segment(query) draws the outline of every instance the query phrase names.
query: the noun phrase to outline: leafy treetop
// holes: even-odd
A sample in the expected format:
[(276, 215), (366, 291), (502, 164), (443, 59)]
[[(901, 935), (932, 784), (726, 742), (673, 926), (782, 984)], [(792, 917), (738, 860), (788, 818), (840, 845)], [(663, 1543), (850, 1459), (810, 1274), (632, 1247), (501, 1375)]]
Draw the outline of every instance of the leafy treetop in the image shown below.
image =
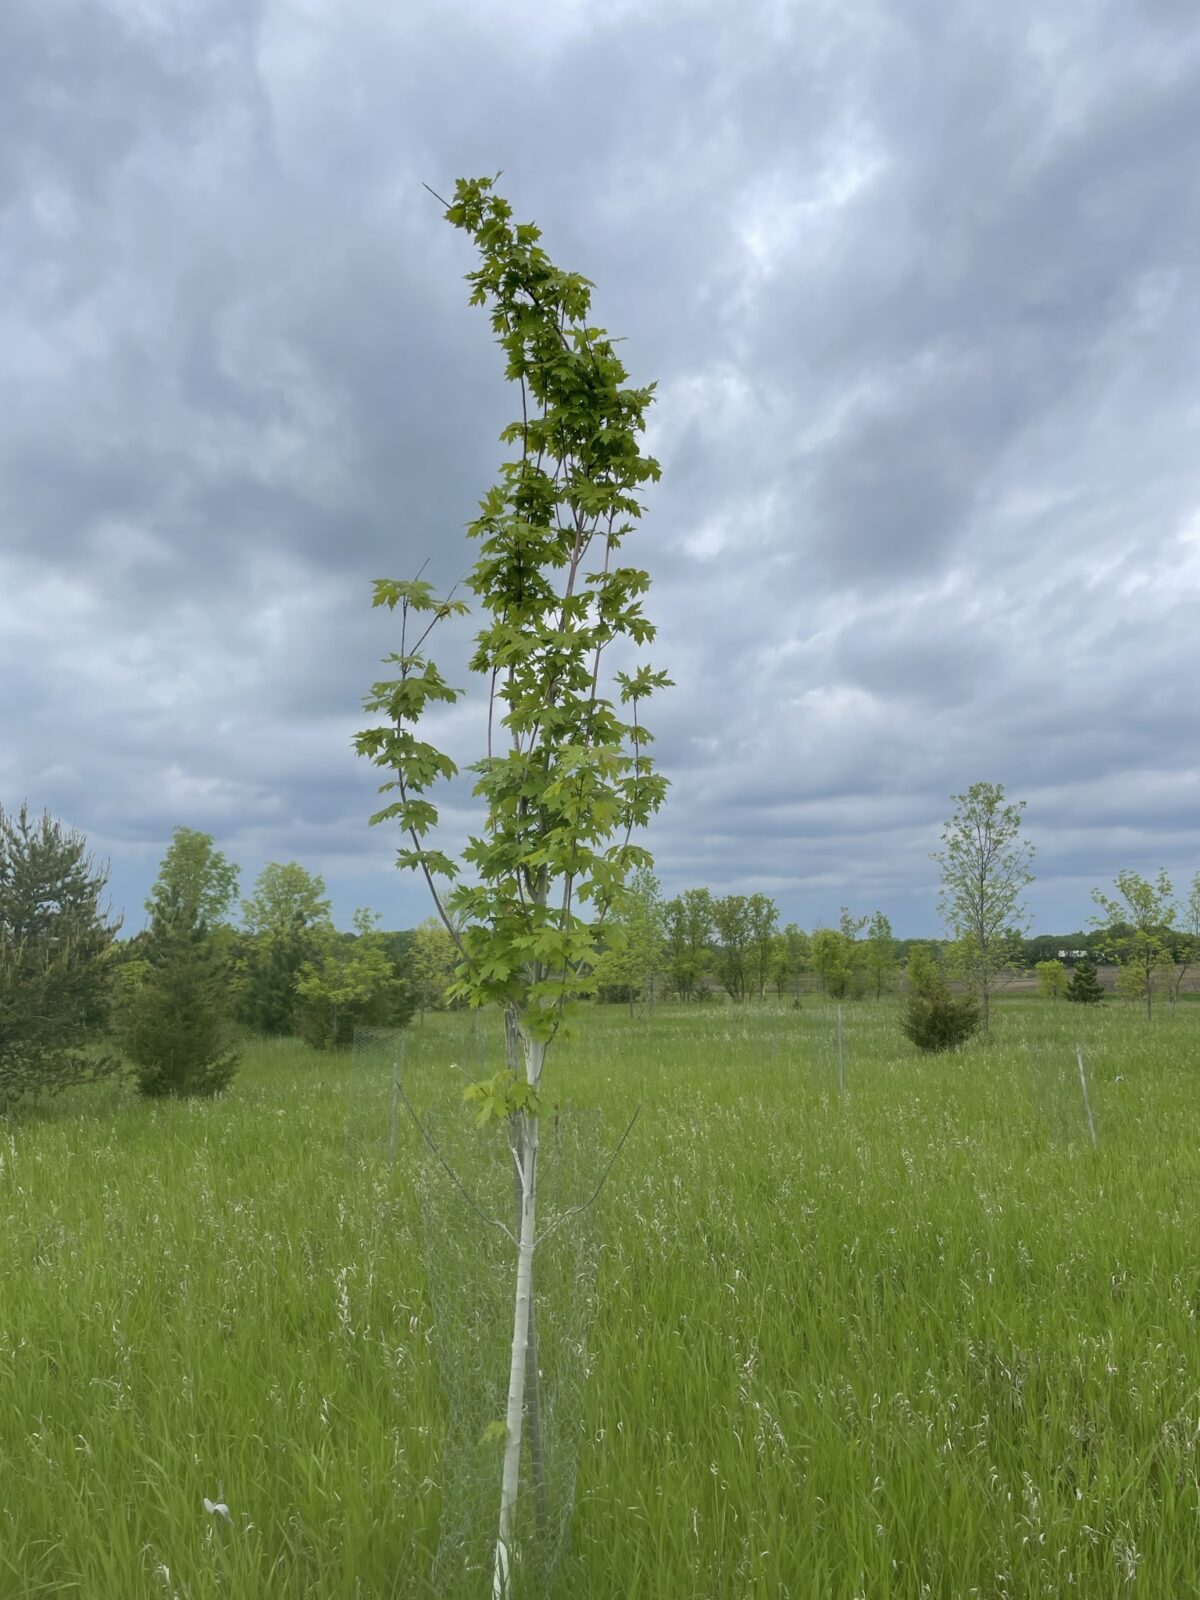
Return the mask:
[(529, 1037), (551, 1038), (573, 996), (587, 991), (604, 914), (621, 896), (627, 873), (651, 859), (630, 837), (661, 805), (666, 787), (645, 750), (651, 739), (640, 718), (640, 703), (670, 680), (647, 665), (600, 674), (612, 645), (646, 645), (655, 633), (641, 606), (649, 575), (619, 561), (623, 541), (642, 511), (637, 492), (660, 471), (638, 444), (654, 387), (633, 387), (606, 331), (590, 323), (590, 282), (551, 264), (533, 224), (517, 224), (490, 179), (460, 180), (445, 218), (474, 238), (482, 264), (468, 275), (471, 304), (488, 305), (509, 378), (520, 389), (521, 413), (500, 435), (514, 450), (468, 528), (479, 555), (464, 584), (485, 616), (469, 664), (489, 685), (486, 754), (470, 768), (487, 814), (463, 853), (474, 881), (459, 881), (443, 901), (436, 879), (458, 879), (458, 865), (427, 842), (440, 817), (429, 791), (457, 770), (452, 759), (414, 731), (427, 708), (459, 699), (424, 649), (433, 626), (469, 609), (454, 593), (439, 599), (422, 579), (377, 581), (373, 603), (402, 611), (401, 650), (387, 658), (396, 675), (375, 685), (366, 705), (387, 720), (357, 736), (356, 749), (392, 774), (380, 789), (397, 795), (372, 820), (394, 819), (409, 836), (399, 863), (423, 872), (460, 956), (457, 993), (471, 1003), (516, 1007)]

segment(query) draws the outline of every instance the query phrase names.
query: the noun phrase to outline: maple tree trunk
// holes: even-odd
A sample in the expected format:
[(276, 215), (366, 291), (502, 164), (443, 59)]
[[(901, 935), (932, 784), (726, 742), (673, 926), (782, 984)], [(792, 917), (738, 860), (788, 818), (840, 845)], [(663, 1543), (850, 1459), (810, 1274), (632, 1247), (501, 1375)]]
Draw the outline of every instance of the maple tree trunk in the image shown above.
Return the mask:
[[(520, 1465), (531, 1342), (533, 1287), (533, 1259), (536, 1229), (537, 1163), (539, 1144), (539, 1118), (522, 1112), (519, 1180), (521, 1187), (520, 1221), (509, 1382), (505, 1421), (506, 1427), (499, 1520), (493, 1575), (493, 1600), (508, 1600), (511, 1595), (511, 1565), (520, 1476)], [(529, 1083), (538, 1086), (545, 1049), (545, 1043), (531, 1039), (525, 1042), (526, 1072)]]

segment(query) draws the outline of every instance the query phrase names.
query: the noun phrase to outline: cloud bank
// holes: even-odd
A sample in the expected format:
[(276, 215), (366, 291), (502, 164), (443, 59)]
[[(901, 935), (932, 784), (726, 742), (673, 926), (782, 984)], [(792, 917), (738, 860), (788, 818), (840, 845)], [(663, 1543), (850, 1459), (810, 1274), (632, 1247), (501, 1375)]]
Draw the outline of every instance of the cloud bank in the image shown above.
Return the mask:
[[(162, 0), (9, 0), (0, 23), (0, 669), (6, 689), (0, 803), (49, 805), (113, 861), (112, 894), (132, 925), (174, 825), (208, 829), (250, 878), (266, 860), (298, 859), (327, 878), (341, 923), (363, 902), (400, 927), (427, 914), (419, 885), (391, 869), (395, 840), (368, 827), (375, 777), (349, 746), (394, 622), (369, 608), (370, 580), (428, 565), (435, 582), (453, 582), (472, 559), (463, 529), (504, 454), (495, 437), (513, 409), (485, 316), (465, 303), (469, 249), (422, 187), (499, 169), (518, 216), (537, 219), (552, 257), (594, 279), (597, 319), (621, 336), (633, 380), (659, 380), (650, 444), (664, 466), (633, 549), (652, 574), (657, 660), (679, 685), (654, 708), (659, 760), (675, 786), (651, 837), (665, 889), (768, 890), (803, 925), (881, 907), (902, 933), (936, 932), (934, 849), (953, 794), (986, 777), (1025, 801), (1039, 878), (1029, 902), (1038, 927), (1066, 931), (1088, 915), (1088, 891), (1125, 867), (1189, 879), (1200, 867), (1200, 448), (1200, 302), (1200, 18), (1186, 5), (1045, 7), (764, 1), (756, 7), (634, 0), (604, 8), (454, 1), (425, 14), (373, 0), (204, 0), (182, 11)], [(480, 710), (469, 702), (445, 736), (469, 756)]]

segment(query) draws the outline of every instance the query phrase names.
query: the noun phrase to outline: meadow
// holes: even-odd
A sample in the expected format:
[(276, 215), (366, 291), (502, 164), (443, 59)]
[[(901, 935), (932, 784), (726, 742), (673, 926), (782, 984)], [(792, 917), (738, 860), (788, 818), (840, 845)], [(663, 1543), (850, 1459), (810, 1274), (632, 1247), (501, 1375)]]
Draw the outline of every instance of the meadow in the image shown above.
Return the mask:
[[(595, 1600), (811, 1597), (1185, 1596), (1200, 1591), (1200, 1006), (1145, 1019), (1115, 1002), (1093, 1011), (1021, 998), (999, 1004), (992, 1038), (945, 1058), (919, 1059), (900, 1035), (892, 1003), (846, 1005), (841, 1069), (832, 1006), (661, 1008), (649, 1019), (603, 1008), (549, 1058), (547, 1101), (570, 1106), (586, 1136), (588, 1184), (639, 1103), (641, 1114), (583, 1228), (598, 1240), (571, 1538), (552, 1592)], [(442, 1443), (453, 1407), (429, 1277), (430, 1154), (403, 1113), (391, 1149), (391, 1058), (321, 1057), (291, 1042), (249, 1048), (232, 1089), (218, 1101), (148, 1105), (115, 1088), (91, 1091), (0, 1127), (0, 1598), (414, 1597), (452, 1591), (432, 1579), (445, 1484)], [(497, 1022), (453, 1013), (407, 1029), (403, 1077), (414, 1104), (456, 1129), (462, 1077), (499, 1064)], [(1074, 1051), (1085, 1048), (1099, 1144), (1089, 1137)], [(505, 1387), (507, 1347), (477, 1351)]]

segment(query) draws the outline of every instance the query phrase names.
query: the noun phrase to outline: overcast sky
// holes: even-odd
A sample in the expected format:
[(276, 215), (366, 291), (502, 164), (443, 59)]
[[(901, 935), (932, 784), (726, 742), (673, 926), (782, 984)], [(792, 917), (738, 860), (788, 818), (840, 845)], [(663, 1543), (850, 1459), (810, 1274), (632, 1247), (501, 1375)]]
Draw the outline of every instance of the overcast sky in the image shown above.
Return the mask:
[[(593, 278), (595, 319), (620, 336), (632, 382), (659, 381), (649, 445), (664, 467), (629, 555), (653, 574), (654, 660), (677, 680), (650, 719), (673, 791), (651, 837), (664, 889), (767, 890), (802, 926), (883, 908), (900, 934), (937, 933), (935, 848), (954, 793), (983, 778), (1024, 799), (1039, 878), (1028, 900), (1036, 928), (1066, 932), (1089, 916), (1089, 891), (1124, 867), (1188, 881), (1200, 867), (1200, 20), (1193, 1), (748, 0), (748, 4), (546, 0), (5, 0), (0, 13), (0, 804), (48, 806), (112, 860), (111, 895), (131, 927), (175, 825), (209, 830), (250, 881), (265, 861), (295, 859), (326, 877), (341, 924), (360, 903), (407, 927), (429, 912), (417, 882), (393, 869), (394, 836), (368, 826), (376, 775), (349, 744), (380, 657), (397, 644), (394, 620), (370, 609), (371, 580), (416, 570), (450, 583), (473, 559), (463, 528), (505, 454), (496, 434), (514, 412), (486, 315), (466, 303), (472, 248), (421, 186), (504, 170), (500, 187), (559, 264)], [(479, 724), (478, 695), (445, 735), (470, 760)]]

